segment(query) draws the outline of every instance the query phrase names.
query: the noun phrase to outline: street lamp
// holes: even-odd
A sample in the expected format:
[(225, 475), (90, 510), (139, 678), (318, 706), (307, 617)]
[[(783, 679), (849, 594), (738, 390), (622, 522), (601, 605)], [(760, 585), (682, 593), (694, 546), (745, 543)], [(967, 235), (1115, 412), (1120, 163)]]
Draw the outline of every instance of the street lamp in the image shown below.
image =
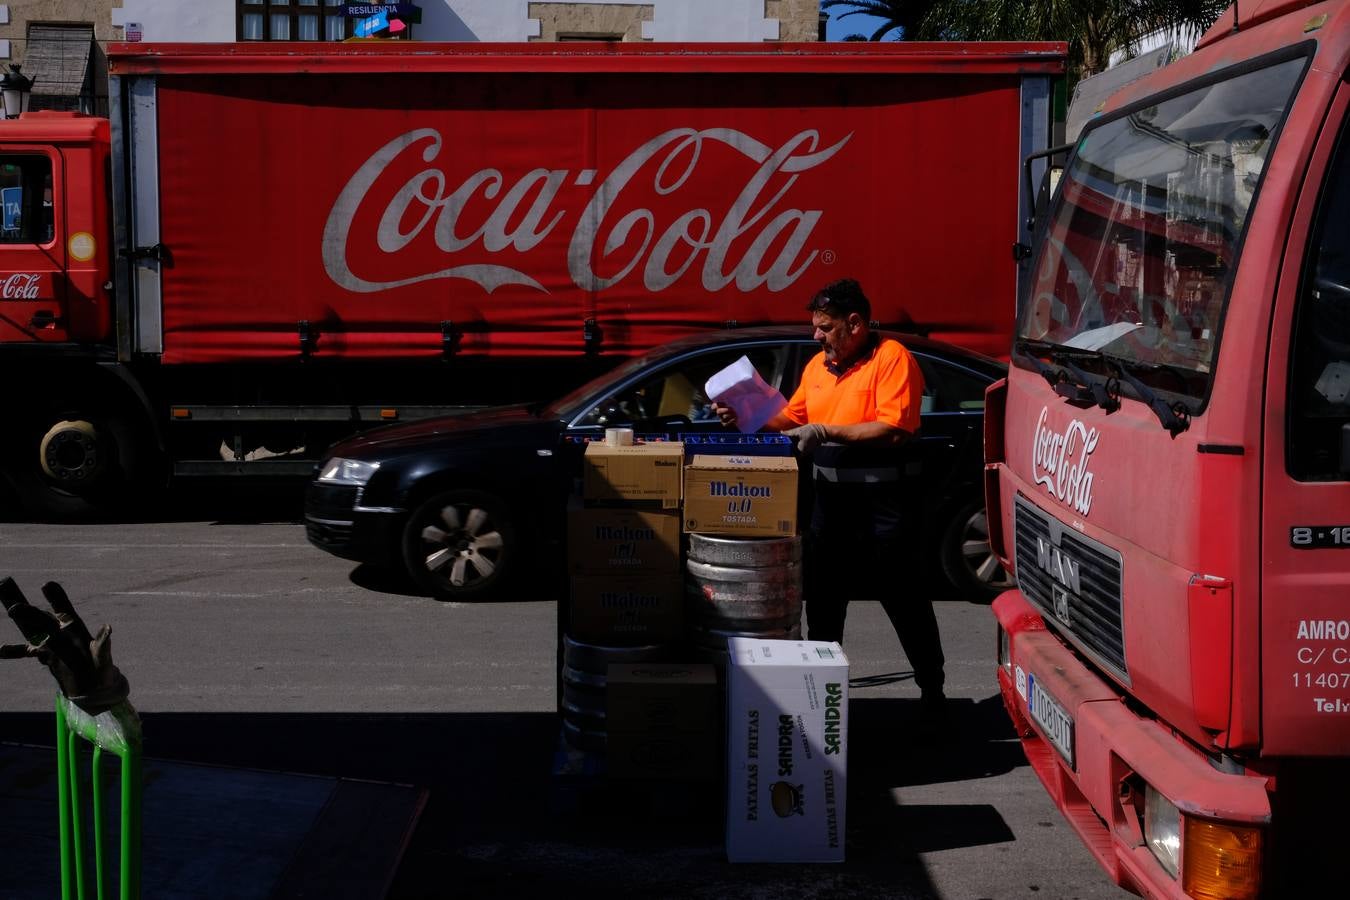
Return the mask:
[(35, 80), (21, 74), (21, 64), (10, 64), (6, 73), (0, 79), (0, 93), (3, 97), (3, 101), (5, 118), (9, 119), (18, 118), (20, 114), (28, 109), (31, 92)]

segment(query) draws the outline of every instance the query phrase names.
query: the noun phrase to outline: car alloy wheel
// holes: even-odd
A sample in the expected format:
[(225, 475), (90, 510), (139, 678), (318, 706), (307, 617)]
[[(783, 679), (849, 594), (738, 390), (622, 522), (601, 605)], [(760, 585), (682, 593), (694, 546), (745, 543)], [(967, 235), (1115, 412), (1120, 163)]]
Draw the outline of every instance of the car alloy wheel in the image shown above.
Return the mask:
[(473, 491), (450, 491), (431, 497), (415, 510), (406, 527), (404, 537), (404, 559), (412, 578), (435, 596), (448, 599), (477, 598), (498, 588), (510, 572), (516, 547), (515, 533), (506, 515), (504, 504), (491, 495)]
[(987, 603), (1004, 591), (1015, 587), (1015, 582), (1004, 569), (991, 547), (987, 515), (983, 502), (976, 500), (963, 505), (949, 522), (942, 540), (942, 564), (948, 579), (957, 590), (970, 599)]

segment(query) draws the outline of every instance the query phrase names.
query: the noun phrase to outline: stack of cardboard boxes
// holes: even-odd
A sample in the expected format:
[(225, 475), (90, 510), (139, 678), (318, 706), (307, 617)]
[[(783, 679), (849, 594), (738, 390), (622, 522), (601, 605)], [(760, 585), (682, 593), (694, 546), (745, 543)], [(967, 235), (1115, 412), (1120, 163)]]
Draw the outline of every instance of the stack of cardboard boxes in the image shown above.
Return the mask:
[(725, 450), (695, 454), (686, 468), (682, 442), (657, 442), (618, 446), (595, 442), (586, 448), (581, 505), (569, 511), (570, 606), (565, 621), (570, 638), (600, 648), (668, 644), (670, 663), (609, 664), (605, 680), (606, 771), (609, 777), (693, 781), (725, 777), (728, 855), (733, 861), (843, 859), (844, 763), (848, 669), (839, 645), (733, 639), (725, 694), (712, 665), (688, 662), (681, 532), (748, 538), (793, 536), (797, 530), (797, 464), (791, 456)]
[(682, 636), (680, 527), (683, 451), (681, 443), (643, 443), (614, 447), (597, 441), (586, 446), (583, 482), (583, 506), (569, 511), (568, 554), (571, 583), (569, 634), (578, 641), (605, 646), (626, 646), (675, 642)]
[[(596, 442), (586, 448), (583, 482), (583, 507), (570, 511), (568, 551), (571, 576), (570, 637), (607, 648), (641, 645), (670, 645), (669, 657), (677, 660), (684, 629), (681, 556), (681, 504), (683, 480), (683, 445), (676, 441), (617, 446)], [(720, 704), (716, 675), (709, 666), (694, 664), (609, 664), (605, 679), (607, 772), (612, 778), (709, 779), (718, 772)]]

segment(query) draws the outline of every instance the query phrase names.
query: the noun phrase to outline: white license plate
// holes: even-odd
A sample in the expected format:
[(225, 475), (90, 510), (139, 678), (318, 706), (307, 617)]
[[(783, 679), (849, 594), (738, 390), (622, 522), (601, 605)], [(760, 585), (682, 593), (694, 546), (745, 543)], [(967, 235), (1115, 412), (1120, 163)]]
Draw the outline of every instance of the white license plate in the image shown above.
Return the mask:
[(1032, 673), (1028, 673), (1028, 709), (1032, 718), (1039, 726), (1049, 741), (1072, 768), (1074, 764), (1074, 724), (1072, 719), (1058, 702), (1041, 686)]

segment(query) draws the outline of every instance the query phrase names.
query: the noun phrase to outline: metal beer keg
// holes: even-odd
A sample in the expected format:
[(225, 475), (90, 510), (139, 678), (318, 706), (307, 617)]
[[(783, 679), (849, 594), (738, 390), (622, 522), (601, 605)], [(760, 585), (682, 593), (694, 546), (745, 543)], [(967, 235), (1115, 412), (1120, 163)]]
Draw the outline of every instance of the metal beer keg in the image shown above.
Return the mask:
[(585, 643), (564, 635), (563, 640), (562, 690), (563, 732), (568, 744), (577, 750), (604, 751), (606, 742), (606, 688), (608, 665), (662, 661), (670, 655), (666, 645), (651, 645), (616, 647)]
[(701, 658), (709, 659), (721, 666), (725, 664), (727, 642), (730, 637), (748, 637), (766, 639), (799, 639), (802, 608), (801, 567), (801, 541), (799, 537), (765, 538), (735, 538), (694, 534), (690, 535), (686, 583), (686, 611), (690, 638)]

